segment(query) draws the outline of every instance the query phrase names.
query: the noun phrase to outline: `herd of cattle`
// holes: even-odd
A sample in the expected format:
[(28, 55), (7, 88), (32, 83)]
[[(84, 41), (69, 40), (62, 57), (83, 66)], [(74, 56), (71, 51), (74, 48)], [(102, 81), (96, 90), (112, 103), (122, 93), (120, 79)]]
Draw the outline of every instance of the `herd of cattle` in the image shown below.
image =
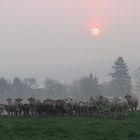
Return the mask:
[(59, 99), (55, 100), (51, 99), (47, 99), (41, 102), (41, 101), (32, 97), (28, 99), (28, 103), (22, 103), (23, 100), (19, 98), (13, 100), (10, 98), (7, 99), (8, 104), (0, 104), (0, 115), (5, 114), (19, 116), (53, 116), (57, 115), (76, 116), (110, 116), (108, 117), (115, 116), (113, 117), (120, 115), (127, 115), (130, 110), (132, 111), (137, 110), (138, 103), (138, 99), (132, 96), (128, 95), (127, 94), (124, 98), (120, 97), (110, 97), (102, 96), (90, 97), (90, 99), (89, 100), (85, 102), (81, 101), (76, 101), (76, 99), (68, 97), (69, 98), (63, 99)]

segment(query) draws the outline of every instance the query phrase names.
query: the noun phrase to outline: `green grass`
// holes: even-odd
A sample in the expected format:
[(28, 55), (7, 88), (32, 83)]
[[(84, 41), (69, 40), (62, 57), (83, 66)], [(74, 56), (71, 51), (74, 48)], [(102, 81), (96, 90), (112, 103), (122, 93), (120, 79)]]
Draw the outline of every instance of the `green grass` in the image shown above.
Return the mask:
[(108, 118), (83, 117), (53, 117), (33, 118), (22, 118), (10, 117), (6, 116), (0, 117), (0, 140), (140, 140), (140, 112), (136, 115), (133, 114), (128, 117)]

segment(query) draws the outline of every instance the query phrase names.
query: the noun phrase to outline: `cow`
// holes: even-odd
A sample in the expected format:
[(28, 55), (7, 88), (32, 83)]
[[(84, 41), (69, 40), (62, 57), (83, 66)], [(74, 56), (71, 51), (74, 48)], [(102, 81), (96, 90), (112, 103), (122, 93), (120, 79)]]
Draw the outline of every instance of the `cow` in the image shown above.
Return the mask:
[(24, 117), (25, 116), (29, 116), (30, 106), (30, 105), (26, 103), (22, 105), (22, 109)]
[(85, 116), (87, 113), (88, 112), (87, 108), (88, 106), (86, 105), (88, 104), (82, 101), (79, 101), (77, 107), (78, 115), (83, 116)]
[(129, 108), (127, 100), (124, 98), (118, 98), (117, 103), (117, 110), (118, 116), (119, 114), (128, 113), (128, 106)]
[(60, 115), (64, 115), (65, 114), (65, 110), (64, 106), (65, 104), (65, 100), (61, 99), (58, 99), (54, 101), (55, 103), (55, 113)]
[(37, 99), (37, 101), (35, 98), (31, 97), (27, 100), (29, 101), (30, 110), (29, 108), (31, 115), (32, 116), (41, 116), (42, 114), (42, 105), (41, 101)]
[(54, 115), (55, 113), (55, 101), (51, 99), (47, 99), (42, 102), (43, 109), (43, 113), (45, 113), (45, 115)]
[(137, 110), (138, 104), (138, 99), (135, 97), (130, 96), (132, 95), (126, 95), (125, 98), (127, 99), (129, 107), (132, 111), (135, 110)]
[(8, 107), (7, 105), (5, 105), (5, 109), (8, 114), (11, 115), (21, 116), (22, 114), (22, 102), (21, 104), (22, 99), (18, 98), (13, 101), (11, 98), (9, 98), (7, 99), (8, 103)]
[(14, 103), (11, 98), (7, 98), (9, 99), (6, 99), (8, 103), (8, 105), (5, 105), (5, 109), (8, 115), (14, 115), (15, 111), (15, 108)]
[(75, 99), (76, 98), (71, 97), (67, 97), (65, 100), (64, 98), (65, 102), (65, 106), (66, 114), (72, 116), (70, 115), (74, 115), (77, 111), (77, 103)]
[(14, 113), (18, 116), (21, 116), (22, 114), (22, 103), (23, 99), (19, 98), (16, 98), (15, 101), (15, 105), (16, 109), (15, 110), (16, 112)]
[(89, 101), (86, 103), (88, 108), (88, 113), (90, 116), (94, 115), (98, 115), (99, 114), (98, 109), (99, 111), (98, 106), (97, 99), (93, 97), (90, 97)]
[(128, 106), (127, 100), (120, 97), (114, 97), (102, 96), (98, 96), (96, 97), (97, 101), (98, 110), (100, 110), (100, 115), (103, 116), (116, 116), (123, 113), (123, 112), (127, 112)]
[(0, 115), (3, 115), (4, 113), (4, 104), (0, 104)]
[(109, 98), (105, 96), (100, 95), (95, 97), (97, 101), (97, 104), (99, 112), (99, 116), (104, 116), (104, 117), (109, 115), (110, 111), (110, 105)]

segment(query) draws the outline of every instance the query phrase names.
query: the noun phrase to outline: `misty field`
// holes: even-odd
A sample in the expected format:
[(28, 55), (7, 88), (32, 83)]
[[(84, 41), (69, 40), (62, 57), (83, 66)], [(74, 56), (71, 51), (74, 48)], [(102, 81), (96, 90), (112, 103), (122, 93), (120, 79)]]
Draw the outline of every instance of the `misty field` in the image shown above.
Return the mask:
[(137, 115), (132, 114), (128, 117), (108, 118), (83, 117), (53, 117), (31, 118), (22, 118), (10, 117), (6, 116), (0, 117), (0, 139), (3, 140), (139, 140), (140, 138), (140, 113), (137, 113)]

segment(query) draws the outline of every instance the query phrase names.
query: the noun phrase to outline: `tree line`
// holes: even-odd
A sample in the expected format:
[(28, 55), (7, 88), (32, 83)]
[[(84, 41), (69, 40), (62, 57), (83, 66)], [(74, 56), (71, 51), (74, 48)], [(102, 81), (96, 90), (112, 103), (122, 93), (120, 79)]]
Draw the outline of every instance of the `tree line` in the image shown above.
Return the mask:
[[(84, 99), (89, 99), (90, 96), (104, 95), (111, 96), (116, 96), (116, 97), (120, 96), (124, 96), (128, 94), (132, 94), (133, 90), (132, 92), (133, 87), (131, 77), (129, 73), (129, 68), (127, 64), (124, 60), (123, 57), (118, 57), (114, 63), (112, 67), (112, 71), (109, 74), (110, 78), (111, 78), (110, 82), (102, 83), (104, 84), (99, 84), (97, 76), (93, 76), (92, 72), (88, 75), (80, 78), (71, 82), (70, 84), (66, 83), (62, 83), (56, 80), (51, 79), (47, 78), (44, 83), (44, 87), (40, 88), (36, 79), (32, 77), (26, 78), (22, 80), (18, 77), (16, 77), (11, 81), (6, 80), (4, 77), (0, 78), (0, 101), (4, 101), (8, 98), (13, 98), (20, 97), (24, 99), (26, 99), (32, 96), (33, 97), (41, 99), (48, 98), (64, 98), (69, 96), (78, 98), (83, 100)], [(139, 91), (140, 89), (140, 68), (139, 68), (135, 71), (134, 76), (136, 80), (136, 87)]]

